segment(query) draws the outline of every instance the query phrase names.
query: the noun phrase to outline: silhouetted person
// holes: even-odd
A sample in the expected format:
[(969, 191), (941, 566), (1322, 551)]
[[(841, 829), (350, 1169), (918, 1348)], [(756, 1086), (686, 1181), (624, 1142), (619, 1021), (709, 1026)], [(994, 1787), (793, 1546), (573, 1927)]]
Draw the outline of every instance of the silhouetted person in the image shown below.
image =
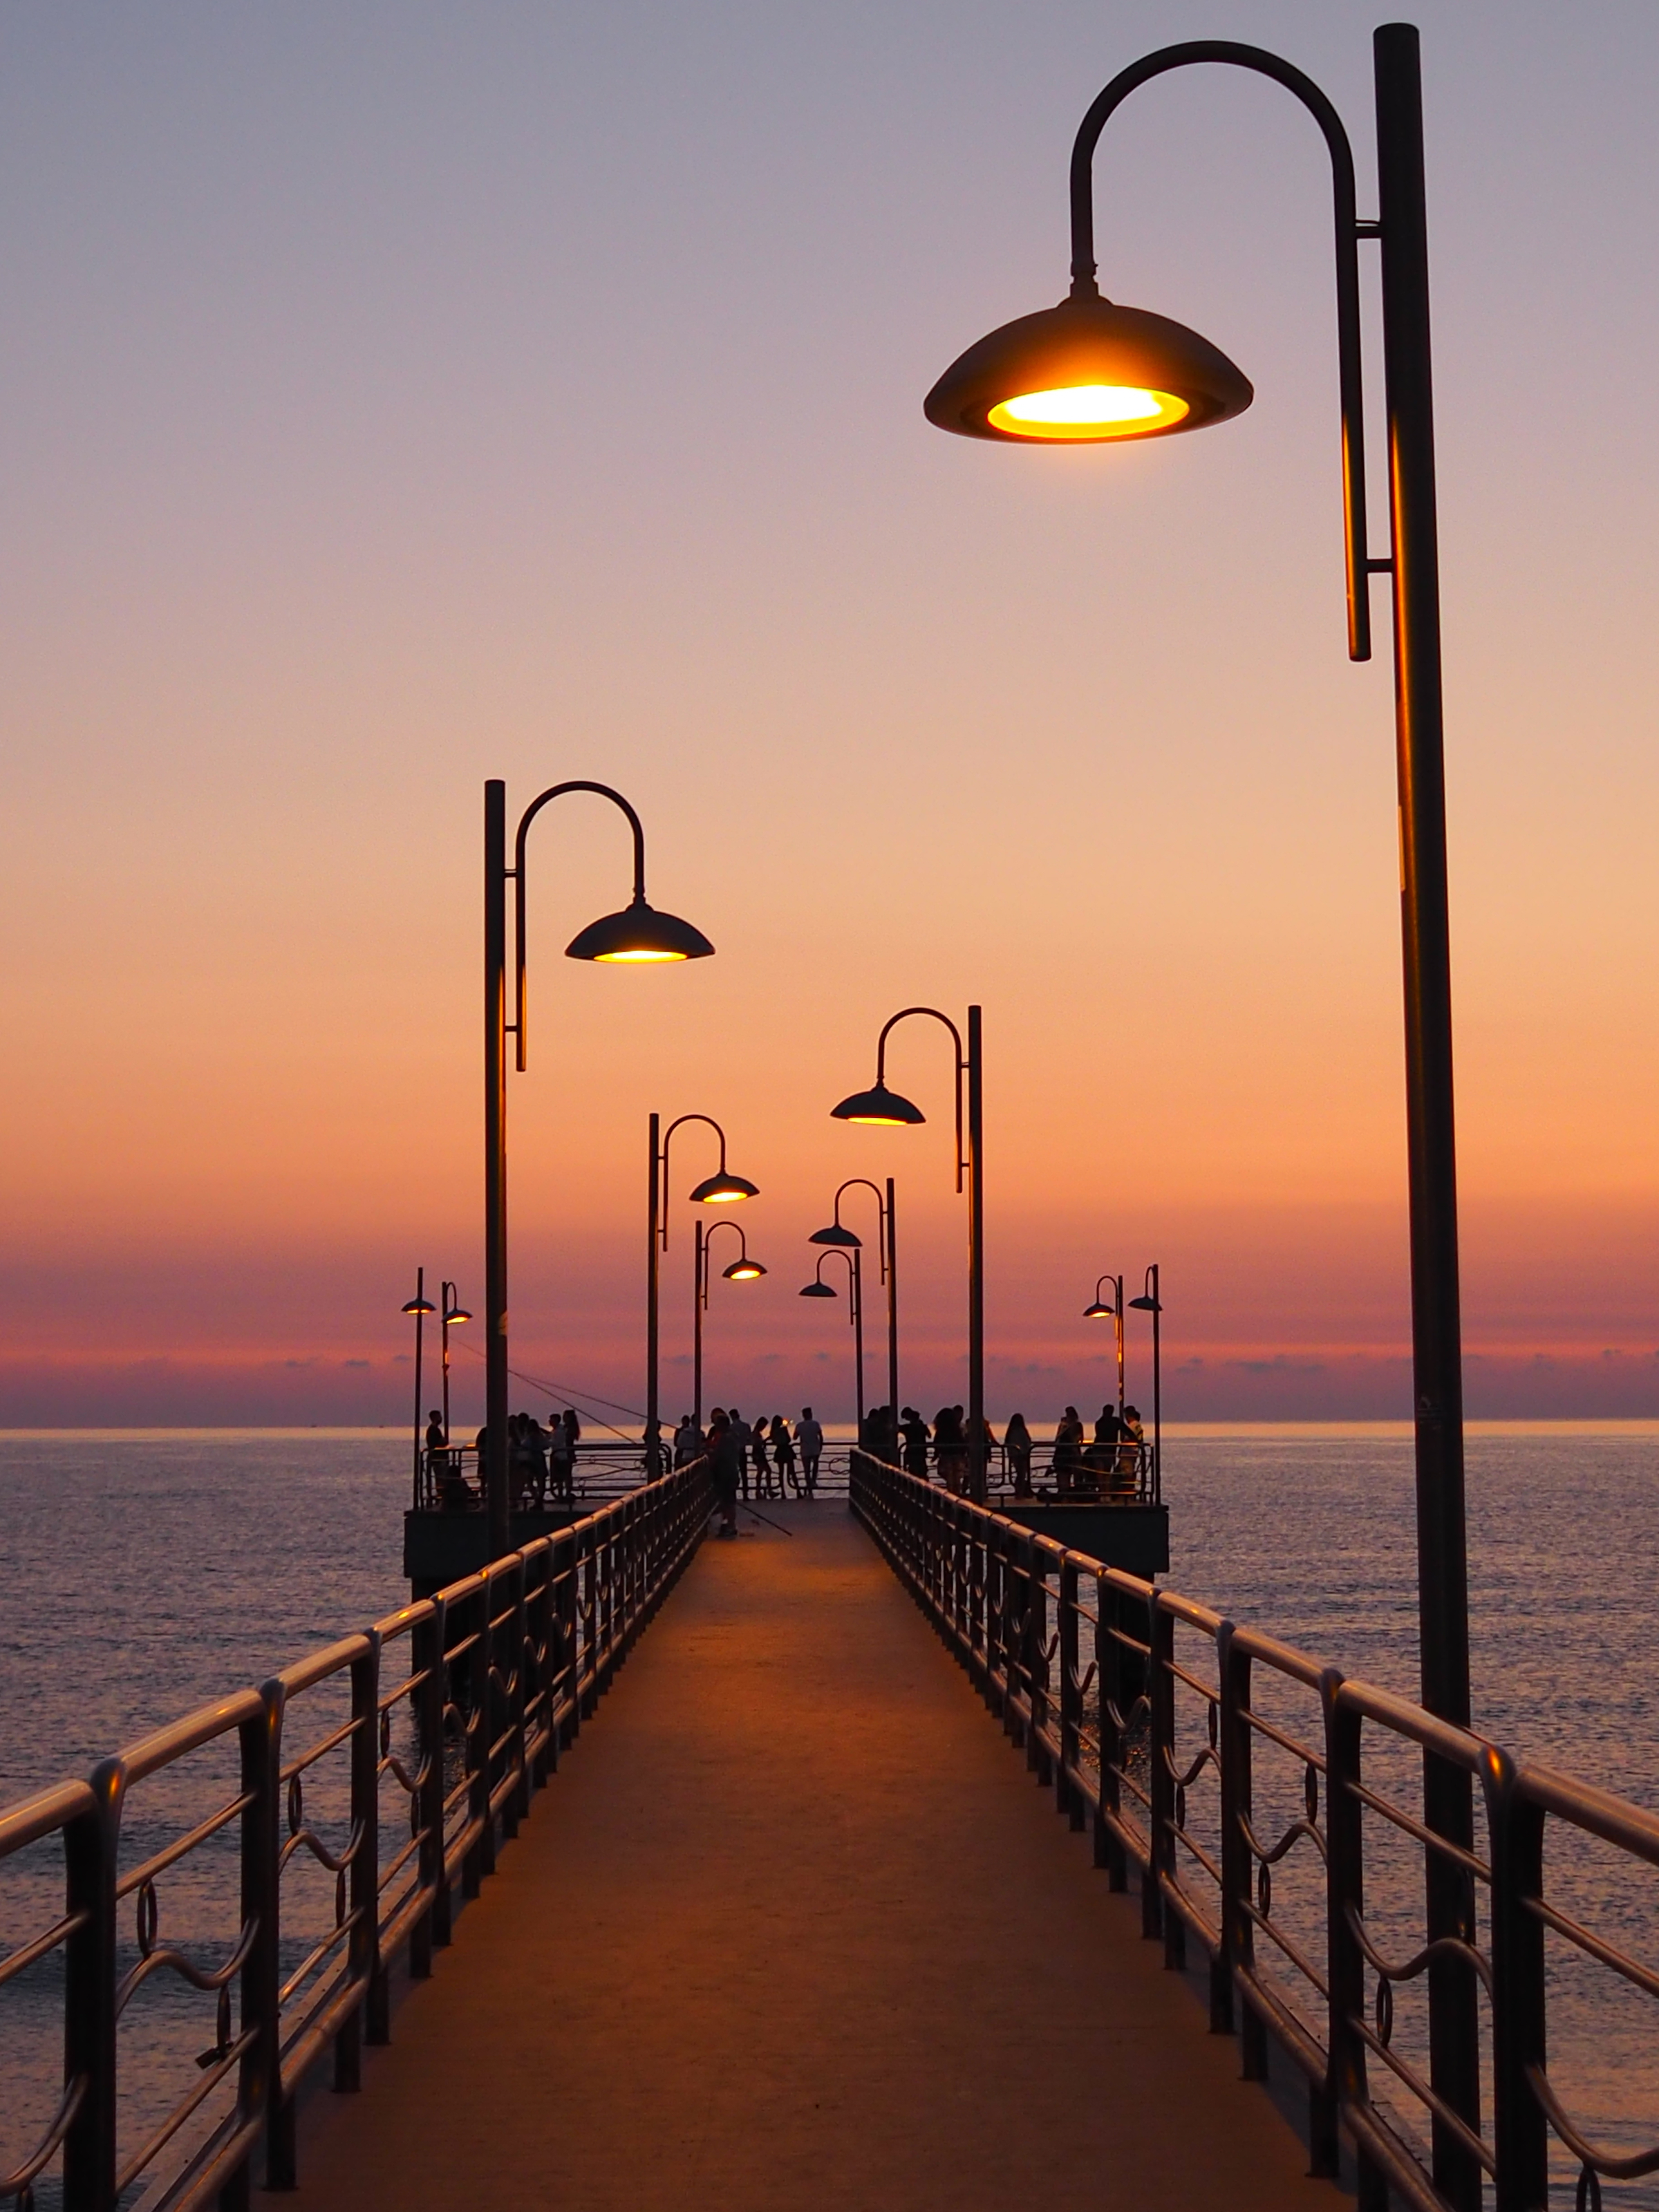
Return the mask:
[(1053, 1466), (1057, 1492), (1062, 1494), (1070, 1493), (1076, 1468), (1080, 1465), (1084, 1433), (1083, 1425), (1075, 1407), (1068, 1405), (1056, 1427), (1053, 1454)]
[(733, 1407), (728, 1413), (728, 1425), (738, 1454), (741, 1495), (745, 1501), (749, 1498), (749, 1470), (753, 1434), (749, 1425), (742, 1419), (739, 1409)]
[(902, 1443), (902, 1464), (905, 1471), (914, 1476), (925, 1480), (927, 1475), (929, 1435), (928, 1425), (915, 1407), (904, 1407), (902, 1413), (901, 1433)]
[(690, 1413), (682, 1415), (673, 1439), (673, 1465), (678, 1468), (687, 1465), (701, 1455), (703, 1449), (703, 1438)]
[(1017, 1412), (1010, 1417), (1005, 1434), (1004, 1447), (1015, 1497), (1028, 1498), (1032, 1494), (1030, 1468), (1033, 1446), (1029, 1429), (1022, 1413)]
[(780, 1413), (774, 1415), (770, 1426), (769, 1440), (778, 1477), (780, 1495), (796, 1487), (796, 1453), (794, 1441), (786, 1418)]
[(959, 1407), (940, 1407), (933, 1424), (934, 1455), (940, 1480), (952, 1495), (961, 1495), (964, 1488), (968, 1460), (968, 1443), (963, 1424), (963, 1409)]
[(770, 1466), (768, 1451), (768, 1430), (765, 1417), (761, 1415), (753, 1425), (750, 1434), (751, 1448), (756, 1479), (756, 1497), (767, 1498), (771, 1492)]
[(819, 1463), (823, 1444), (823, 1431), (809, 1405), (802, 1408), (801, 1418), (796, 1430), (796, 1442), (800, 1454), (803, 1482), (806, 1496), (811, 1500), (816, 1490)]
[(708, 1439), (711, 1476), (714, 1494), (722, 1513), (719, 1537), (730, 1540), (736, 1537), (735, 1511), (741, 1472), (745, 1463), (743, 1448), (738, 1438), (737, 1424), (729, 1420), (724, 1411), (716, 1406), (711, 1414)]
[(529, 1488), (536, 1510), (544, 1510), (549, 1474), (549, 1436), (532, 1415), (527, 1413), (521, 1417), (520, 1431), (521, 1445), (527, 1469)]
[(1138, 1409), (1132, 1405), (1124, 1407), (1117, 1457), (1117, 1477), (1115, 1487), (1125, 1495), (1133, 1495), (1138, 1488), (1139, 1474), (1145, 1450), (1144, 1431)]

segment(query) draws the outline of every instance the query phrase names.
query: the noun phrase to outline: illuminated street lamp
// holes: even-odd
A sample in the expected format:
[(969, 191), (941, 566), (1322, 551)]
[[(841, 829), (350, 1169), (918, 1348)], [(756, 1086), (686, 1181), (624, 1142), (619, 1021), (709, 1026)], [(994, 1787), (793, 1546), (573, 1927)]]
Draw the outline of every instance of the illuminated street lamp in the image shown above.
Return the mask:
[[(939, 1020), (950, 1032), (956, 1048), (956, 1182), (959, 1194), (968, 1176), (969, 1290), (968, 1340), (969, 1392), (969, 1490), (970, 1497), (982, 1503), (985, 1496), (984, 1390), (984, 1300), (981, 1011), (977, 1005), (968, 1008), (968, 1042), (964, 1051), (961, 1034), (949, 1017), (932, 1007), (907, 1007), (889, 1019), (879, 1033), (875, 1083), (869, 1090), (851, 1095), (832, 1109), (832, 1117), (867, 1126), (909, 1127), (922, 1125), (927, 1116), (912, 1102), (886, 1087), (884, 1077), (884, 1053), (887, 1036), (898, 1022), (916, 1014)], [(967, 1144), (963, 1149), (963, 1079), (967, 1094)], [(894, 1419), (899, 1412), (895, 1392)]]
[(713, 1223), (706, 1231), (700, 1217), (696, 1224), (694, 1296), (694, 1420), (701, 1431), (702, 1418), (702, 1317), (708, 1305), (711, 1244), (714, 1235), (723, 1227), (739, 1236), (739, 1255), (721, 1271), (723, 1280), (748, 1283), (763, 1277), (768, 1271), (763, 1265), (746, 1254), (746, 1237), (740, 1224), (729, 1219)]
[[(1127, 1301), (1129, 1310), (1146, 1311), (1152, 1315), (1153, 1396), (1153, 1437), (1152, 1482), (1152, 1503), (1161, 1503), (1161, 1301), (1159, 1294), (1159, 1267), (1155, 1262), (1146, 1270), (1143, 1294)], [(1121, 1288), (1120, 1284), (1119, 1301), (1121, 1305)]]
[(471, 1311), (459, 1305), (456, 1284), (447, 1280), (441, 1284), (440, 1310), (442, 1359), (442, 1422), (446, 1448), (450, 1443), (450, 1361), (448, 1333), (451, 1327), (470, 1322), (473, 1317)]
[(839, 1295), (833, 1286), (823, 1281), (822, 1270), (824, 1263), (839, 1256), (848, 1267), (849, 1289), (849, 1322), (854, 1331), (856, 1436), (862, 1443), (865, 1413), (861, 1279), (861, 1250), (855, 1239), (850, 1246), (838, 1244), (820, 1255), (813, 1282), (803, 1287), (798, 1295), (805, 1297), (833, 1299)]
[[(1463, 1728), (1470, 1722), (1463, 1435), (1437, 540), (1419, 40), (1414, 26), (1391, 22), (1374, 32), (1378, 208), (1376, 220), (1358, 217), (1352, 151), (1342, 119), (1324, 93), (1295, 65), (1257, 47), (1225, 41), (1194, 41), (1153, 52), (1113, 78), (1086, 111), (1071, 155), (1072, 286), (1066, 301), (996, 330), (957, 358), (926, 398), (927, 417), (943, 429), (1017, 446), (1103, 441), (1182, 434), (1239, 414), (1254, 397), (1249, 381), (1218, 349), (1179, 324), (1102, 299), (1095, 278), (1092, 161), (1103, 126), (1127, 96), (1153, 78), (1192, 64), (1233, 64), (1269, 77), (1300, 100), (1322, 132), (1332, 166), (1349, 653), (1357, 661), (1370, 655), (1370, 576), (1391, 577), (1406, 1048), (1421, 1695), (1429, 1712)], [(1466, 2134), (1479, 2120), (1475, 1978), (1454, 1948), (1473, 1921), (1467, 1863), (1474, 1837), (1470, 1778), (1443, 1759), (1425, 1755), (1425, 1823), (1451, 1850), (1425, 1851), (1428, 1930), (1431, 1953), (1431, 2082), (1450, 2117), (1434, 2120), (1434, 2180), (1458, 2206), (1478, 2203), (1481, 2181)], [(1388, 553), (1372, 557), (1366, 529), (1358, 246), (1379, 241), (1390, 531)]]
[(424, 1267), (418, 1267), (416, 1297), (402, 1304), (401, 1312), (415, 1320), (413, 1468), (413, 1503), (416, 1510), (420, 1509), (422, 1440), (422, 1364), (424, 1319), (437, 1310), (424, 1297)]
[[(1083, 1317), (1092, 1320), (1112, 1319), (1115, 1328), (1117, 1376), (1117, 1410), (1121, 1424), (1126, 1402), (1123, 1277), (1103, 1273), (1097, 1280), (1094, 1301), (1085, 1311)], [(1113, 1296), (1109, 1301), (1103, 1300), (1102, 1292), (1109, 1284), (1112, 1287)]]
[[(609, 800), (626, 817), (633, 835), (634, 879), (631, 904), (587, 926), (567, 945), (567, 957), (610, 964), (662, 964), (709, 956), (714, 948), (701, 933), (680, 918), (653, 909), (645, 897), (644, 835), (639, 817), (629, 801), (608, 786), (581, 780), (562, 782), (541, 793), (526, 810), (518, 824), (512, 868), (507, 866), (505, 783), (491, 779), (484, 787), (486, 1352), (487, 1401), (483, 1481), (489, 1509), (489, 1557), (500, 1557), (510, 1548), (510, 1505), (507, 1458), (508, 1375), (506, 1146), (506, 1038), (514, 1036), (516, 1068), (526, 1069), (527, 1041), (526, 932), (526, 836), (534, 818), (551, 801), (574, 793), (590, 793)], [(514, 885), (515, 926), (514, 1019), (507, 1022), (506, 884)]]
[[(833, 1224), (811, 1233), (809, 1243), (856, 1250), (862, 1243), (855, 1233), (840, 1223), (839, 1207), (843, 1194), (860, 1186), (873, 1193), (878, 1203), (881, 1278), (887, 1289), (888, 1361), (888, 1399), (896, 1428), (899, 1413), (895, 1188), (893, 1177), (886, 1178), (884, 1200), (880, 1188), (867, 1177), (854, 1177), (842, 1183), (835, 1195)], [(860, 1398), (861, 1403), (863, 1370), (860, 1350)]]
[(690, 1114), (678, 1116), (659, 1139), (659, 1116), (653, 1113), (649, 1117), (649, 1174), (647, 1346), (647, 1364), (646, 1439), (649, 1474), (661, 1472), (659, 1359), (660, 1255), (668, 1247), (669, 1149), (673, 1133), (686, 1122), (702, 1122), (714, 1131), (720, 1140), (720, 1166), (715, 1173), (697, 1184), (688, 1195), (692, 1205), (737, 1204), (759, 1194), (757, 1186), (727, 1170), (726, 1133), (719, 1123), (705, 1115)]

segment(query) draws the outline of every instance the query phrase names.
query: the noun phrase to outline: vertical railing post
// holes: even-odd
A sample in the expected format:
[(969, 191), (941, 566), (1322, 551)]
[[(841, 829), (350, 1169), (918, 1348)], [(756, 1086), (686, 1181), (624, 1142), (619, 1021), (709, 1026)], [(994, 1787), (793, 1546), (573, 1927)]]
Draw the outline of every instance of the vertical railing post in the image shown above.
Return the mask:
[(1028, 1714), (1025, 1748), (1027, 1767), (1045, 1788), (1051, 1783), (1050, 1759), (1043, 1737), (1049, 1713), (1047, 1618), (1048, 1583), (1046, 1554), (1040, 1540), (1029, 1534), (1019, 1543), (1024, 1605), (1021, 1663)]
[(568, 1527), (556, 1540), (558, 1580), (558, 1613), (560, 1624), (560, 1660), (566, 1710), (562, 1723), (562, 1750), (574, 1740), (580, 1731), (580, 1554), (578, 1540)]
[(489, 1809), (489, 1747), (492, 1704), (489, 1679), (490, 1641), (488, 1626), (490, 1607), (490, 1581), (487, 1569), (465, 1601), (466, 1614), (473, 1622), (474, 1634), (467, 1658), (466, 1678), (470, 1692), (464, 1740), (468, 1790), (469, 1823), (477, 1832), (463, 1861), (462, 1886), (465, 1899), (477, 1897), (482, 1878), (494, 1870), (493, 1820)]
[(413, 1978), (429, 1977), (434, 1944), (447, 1945), (452, 1933), (451, 1905), (445, 1868), (444, 1835), (446, 1695), (444, 1658), (444, 1603), (441, 1598), (410, 1632), (412, 1671), (421, 1677), (415, 1694), (419, 1751), (416, 1811), (421, 1837), (417, 1867), (421, 1887), (431, 1898), (430, 1908), (415, 1924), (410, 1942), (409, 1968)]
[(1162, 1878), (1173, 1872), (1172, 1826), (1174, 1811), (1173, 1759), (1175, 1707), (1173, 1664), (1175, 1621), (1153, 1593), (1148, 1606), (1148, 1669), (1146, 1692), (1150, 1711), (1148, 1765), (1149, 1822), (1149, 1861), (1142, 1883), (1142, 1933), (1149, 1940), (1164, 1937), (1166, 1966), (1177, 1967), (1184, 1961), (1184, 1930), (1178, 1914), (1164, 1905)]
[(1547, 2058), (1546, 1953), (1544, 1924), (1532, 1908), (1543, 1899), (1544, 1814), (1521, 1790), (1516, 1768), (1509, 1755), (1490, 1746), (1484, 1755), (1482, 1776), (1492, 1852), (1492, 1888), (1491, 1909), (1495, 2173), (1495, 2212), (1540, 2212), (1548, 2201), (1548, 2124), (1528, 2079), (1529, 2069), (1544, 2069)]
[[(1355, 2025), (1365, 2014), (1365, 1963), (1358, 1933), (1364, 1911), (1363, 1808), (1358, 1796), (1362, 1763), (1361, 1716), (1341, 1699), (1342, 1674), (1328, 1667), (1320, 1679), (1325, 1723), (1328, 2021), (1327, 2037), (1328, 2069), (1326, 2085), (1310, 2085), (1310, 2128), (1312, 2169), (1316, 2173), (1335, 2173), (1338, 2119), (1344, 2107), (1364, 2106), (1367, 2095), (1365, 2045)], [(1389, 2195), (1384, 2176), (1361, 2148), (1357, 2159), (1357, 2193), (1361, 2212), (1386, 2212)]]
[(64, 1943), (64, 2084), (84, 2076), (86, 2091), (64, 2139), (63, 2155), (64, 2212), (113, 2212), (117, 2164), (116, 1875), (125, 1771), (118, 1759), (107, 1759), (88, 1778), (94, 1808), (64, 1826), (66, 1913), (86, 1917)]
[(1127, 1863), (1122, 1844), (1106, 1817), (1121, 1814), (1121, 1787), (1117, 1770), (1122, 1757), (1122, 1738), (1116, 1717), (1126, 1711), (1124, 1652), (1115, 1632), (1118, 1612), (1117, 1594), (1109, 1580), (1109, 1571), (1103, 1568), (1096, 1575), (1097, 1614), (1095, 1644), (1099, 1765), (1099, 1807), (1093, 1837), (1095, 1866), (1108, 1872), (1109, 1889), (1121, 1893), (1127, 1888)]
[(1079, 1626), (1079, 1580), (1075, 1555), (1067, 1550), (1059, 1569), (1057, 1603), (1058, 1615), (1060, 1723), (1060, 1753), (1055, 1780), (1056, 1810), (1067, 1816), (1071, 1828), (1076, 1832), (1084, 1826), (1085, 1803), (1071, 1777), (1080, 1765), (1082, 1703)]
[(265, 2186), (270, 2191), (291, 2191), (297, 2183), (294, 2100), (284, 2094), (281, 2060), (281, 1770), (286, 1692), (279, 1677), (263, 1684), (260, 1692), (264, 1711), (264, 1741), (258, 1821), (244, 1827), (243, 1886), (245, 1900), (257, 1896), (259, 1927), (252, 1954), (257, 1961), (257, 2039), (264, 2057)]
[(389, 2043), (389, 1996), (379, 1937), (379, 1784), (383, 1730), (379, 1706), (380, 1637), (373, 1628), (367, 1632), (368, 1649), (351, 1666), (350, 1829), (352, 1839), (347, 1904), (353, 1922), (347, 1945), (347, 1977), (362, 1991), (362, 1997), (335, 2038), (335, 2087), (355, 2092), (361, 2085), (361, 2045), (365, 2038), (372, 2045)]
[(514, 1778), (514, 1787), (503, 1807), (503, 1836), (508, 1839), (516, 1835), (520, 1820), (528, 1814), (530, 1793), (526, 1724), (527, 1678), (526, 1662), (526, 1563), (521, 1551), (515, 1555), (508, 1571), (504, 1611), (507, 1613), (501, 1669), (506, 1700), (503, 1719), (508, 1733), (508, 1770)]
[[(1253, 1740), (1249, 1717), (1253, 1666), (1249, 1653), (1238, 1650), (1234, 1624), (1224, 1621), (1217, 1638), (1220, 1713), (1222, 1919), (1221, 1962), (1224, 1962), (1227, 2025), (1237, 2020), (1241, 2037), (1243, 2078), (1265, 2081), (1267, 2069), (1267, 2034), (1263, 2019), (1239, 1989), (1239, 1975), (1254, 1969), (1254, 1923), (1250, 1917), (1253, 1857), (1246, 1829), (1253, 1819)], [(1218, 2008), (1212, 1992), (1212, 2026)]]

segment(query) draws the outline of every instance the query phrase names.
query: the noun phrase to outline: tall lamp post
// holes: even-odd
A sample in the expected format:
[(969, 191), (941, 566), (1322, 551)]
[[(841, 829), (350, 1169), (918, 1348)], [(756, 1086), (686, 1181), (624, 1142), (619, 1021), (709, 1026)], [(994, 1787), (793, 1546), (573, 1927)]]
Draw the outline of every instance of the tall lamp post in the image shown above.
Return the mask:
[(740, 1224), (729, 1219), (711, 1224), (706, 1231), (700, 1217), (696, 1225), (696, 1271), (694, 1281), (694, 1370), (695, 1421), (702, 1429), (702, 1317), (708, 1305), (711, 1247), (714, 1236), (722, 1226), (739, 1235), (739, 1255), (722, 1270), (722, 1279), (744, 1283), (762, 1278), (769, 1272), (763, 1265), (746, 1254), (746, 1237)]
[(404, 1303), (400, 1310), (415, 1320), (413, 1454), (413, 1505), (417, 1511), (420, 1508), (422, 1440), (422, 1364), (424, 1319), (437, 1310), (424, 1297), (424, 1268), (417, 1267), (417, 1285), (415, 1297)]
[[(701, 1113), (679, 1115), (659, 1138), (659, 1117), (653, 1112), (649, 1117), (649, 1169), (647, 1352), (647, 1363), (646, 1440), (649, 1474), (653, 1476), (661, 1471), (659, 1354), (660, 1257), (668, 1246), (669, 1148), (673, 1133), (687, 1122), (702, 1122), (720, 1137), (720, 1165), (717, 1172), (698, 1183), (688, 1195), (691, 1205), (734, 1204), (758, 1195), (757, 1185), (727, 1171), (726, 1133), (718, 1122)], [(701, 1426), (700, 1386), (696, 1419)]]
[(471, 1312), (459, 1304), (457, 1285), (446, 1279), (441, 1286), (440, 1310), (442, 1379), (442, 1423), (446, 1447), (450, 1443), (450, 1375), (449, 1329), (453, 1326), (465, 1323), (472, 1319)]
[[(527, 1063), (527, 1000), (526, 953), (527, 832), (538, 815), (551, 801), (574, 793), (592, 793), (611, 802), (626, 817), (633, 835), (634, 883), (630, 906), (589, 924), (566, 947), (568, 957), (617, 964), (653, 964), (708, 957), (714, 949), (702, 933), (678, 918), (651, 908), (645, 896), (644, 834), (639, 817), (626, 799), (608, 786), (581, 780), (562, 782), (542, 792), (526, 808), (518, 824), (512, 868), (507, 866), (506, 784), (492, 779), (484, 787), (484, 957), (486, 1297), (486, 1439), (484, 1483), (488, 1503), (489, 1558), (500, 1557), (511, 1547), (507, 1441), (508, 1379), (506, 1139), (506, 1038), (514, 1036), (516, 1068), (522, 1073)], [(515, 886), (515, 958), (514, 1019), (507, 1021), (507, 884)]]
[[(1256, 46), (1204, 40), (1165, 47), (1130, 65), (1103, 88), (1084, 117), (1071, 156), (1072, 289), (1066, 301), (994, 330), (949, 368), (924, 402), (927, 418), (943, 429), (1012, 444), (1090, 442), (1174, 434), (1227, 419), (1251, 404), (1252, 386), (1230, 360), (1190, 329), (1099, 296), (1093, 245), (1092, 158), (1103, 126), (1128, 94), (1157, 76), (1194, 64), (1236, 65), (1272, 78), (1301, 100), (1323, 134), (1332, 165), (1349, 653), (1357, 661), (1370, 655), (1370, 576), (1386, 573), (1392, 592), (1409, 1177), (1421, 1695), (1430, 1712), (1462, 1726), (1470, 1719), (1462, 1386), (1437, 515), (1419, 42), (1414, 26), (1390, 22), (1373, 33), (1379, 211), (1375, 220), (1358, 217), (1352, 151), (1341, 118), (1324, 93), (1295, 65)], [(1454, 1855), (1472, 1846), (1472, 1796), (1468, 1776), (1425, 1754), (1425, 1821), (1453, 1850), (1425, 1848), (1428, 1936), (1437, 1947), (1473, 1924), (1469, 1879)], [(1379, 242), (1390, 529), (1389, 551), (1372, 557), (1366, 530), (1358, 246)], [(1431, 2081), (1437, 2094), (1465, 2121), (1480, 2110), (1474, 1978), (1450, 1948), (1431, 1954)], [(1479, 2167), (1452, 2126), (1435, 2122), (1436, 2183), (1461, 2208), (1479, 2202)]]
[(1153, 1397), (1153, 1437), (1152, 1477), (1152, 1496), (1153, 1504), (1161, 1503), (1161, 1300), (1159, 1293), (1159, 1267), (1152, 1262), (1146, 1270), (1143, 1294), (1128, 1301), (1129, 1310), (1150, 1312), (1152, 1318)]
[[(881, 1189), (867, 1177), (849, 1178), (841, 1185), (835, 1194), (833, 1223), (811, 1233), (808, 1241), (815, 1244), (858, 1250), (862, 1241), (840, 1221), (839, 1207), (843, 1194), (854, 1188), (863, 1188), (873, 1193), (877, 1201), (882, 1279), (887, 1290), (888, 1401), (896, 1430), (899, 1414), (898, 1355), (895, 1192), (894, 1178), (886, 1178), (884, 1200)], [(863, 1368), (860, 1356), (860, 1397), (861, 1402)]]
[[(1092, 1320), (1112, 1319), (1115, 1328), (1117, 1378), (1117, 1411), (1121, 1423), (1126, 1402), (1123, 1277), (1103, 1273), (1097, 1280), (1094, 1300), (1085, 1311), (1083, 1317)], [(1109, 1285), (1114, 1295), (1109, 1302), (1103, 1299), (1103, 1292)]]
[(823, 1280), (822, 1269), (826, 1261), (840, 1257), (848, 1267), (849, 1291), (849, 1322), (854, 1332), (856, 1435), (862, 1444), (865, 1408), (860, 1249), (855, 1244), (850, 1248), (838, 1245), (819, 1255), (814, 1281), (800, 1290), (799, 1296), (817, 1299), (836, 1297), (836, 1289)]
[[(976, 1005), (968, 1008), (968, 1038), (965, 1050), (960, 1031), (948, 1016), (932, 1007), (908, 1007), (888, 1019), (878, 1035), (876, 1080), (872, 1089), (851, 1095), (830, 1110), (834, 1118), (870, 1126), (912, 1127), (922, 1124), (927, 1117), (912, 1102), (885, 1086), (884, 1053), (888, 1035), (899, 1022), (914, 1015), (938, 1020), (949, 1030), (956, 1048), (956, 1178), (958, 1194), (968, 1177), (969, 1292), (968, 1336), (969, 1393), (969, 1486), (970, 1497), (982, 1503), (986, 1492), (986, 1460), (984, 1439), (984, 1297), (981, 1009)], [(965, 1078), (967, 1099), (965, 1154), (963, 1144), (963, 1097)]]

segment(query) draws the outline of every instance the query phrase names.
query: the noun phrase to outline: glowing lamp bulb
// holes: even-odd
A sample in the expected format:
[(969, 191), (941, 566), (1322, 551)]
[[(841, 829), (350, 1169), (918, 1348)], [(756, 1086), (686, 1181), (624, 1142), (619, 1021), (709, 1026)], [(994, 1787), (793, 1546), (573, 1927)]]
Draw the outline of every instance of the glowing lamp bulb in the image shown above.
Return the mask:
[(1081, 441), (1136, 436), (1173, 427), (1189, 414), (1188, 402), (1169, 392), (1127, 386), (1085, 384), (1025, 393), (993, 405), (986, 417), (990, 426), (1007, 434), (1054, 441)]

